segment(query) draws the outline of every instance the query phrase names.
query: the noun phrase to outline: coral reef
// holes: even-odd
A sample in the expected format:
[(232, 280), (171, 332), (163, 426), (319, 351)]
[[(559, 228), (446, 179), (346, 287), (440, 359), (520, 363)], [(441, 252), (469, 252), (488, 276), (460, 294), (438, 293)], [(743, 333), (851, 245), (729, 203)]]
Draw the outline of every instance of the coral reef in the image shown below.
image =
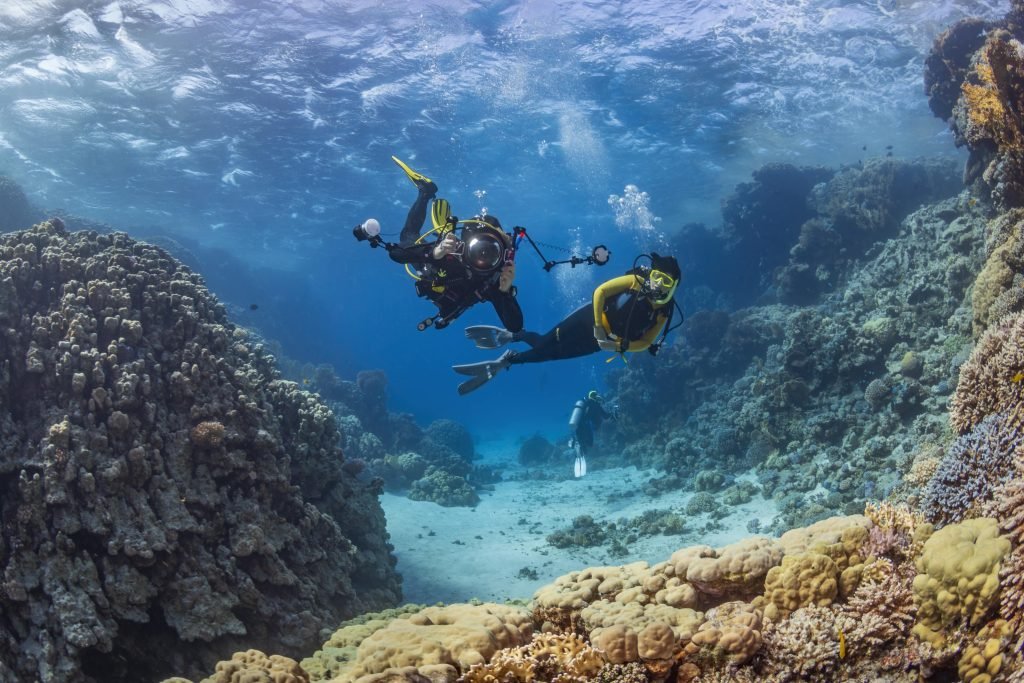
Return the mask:
[(102, 672), (102, 680), (142, 679), (175, 670), (189, 674), (212, 666), (223, 650), (243, 645), (294, 653), (306, 651), (321, 627), (367, 610), (395, 603), (400, 593), (375, 487), (345, 474), (339, 434), (328, 408), (294, 383), (280, 380), (271, 358), (227, 321), (224, 310), (195, 275), (161, 250), (119, 234), (69, 233), (55, 220), (0, 238), (0, 517), (1, 612), (0, 657), (19, 679), (88, 680)]
[(1005, 412), (1021, 404), (1024, 399), (1024, 323), (1024, 313), (1007, 316), (986, 330), (978, 342), (970, 358), (960, 370), (958, 390), (950, 403), (950, 423), (959, 434), (965, 434), (975, 429), (985, 417)]
[(971, 626), (980, 626), (998, 599), (1000, 563), (1010, 548), (1010, 541), (999, 535), (998, 522), (990, 518), (976, 518), (945, 527), (932, 535), (924, 545), (921, 556), (917, 560), (918, 574), (913, 583), (915, 601), (918, 606), (918, 619), (913, 631), (916, 636), (940, 649), (945, 645), (946, 632), (964, 622)]
[(832, 170), (819, 167), (797, 167), (786, 164), (768, 164), (752, 173), (752, 182), (738, 185), (731, 196), (725, 199), (722, 206), (723, 230), (728, 246), (729, 257), (739, 261), (734, 273), (741, 281), (734, 280), (729, 287), (740, 304), (749, 304), (769, 282), (774, 269), (787, 261), (790, 246), (796, 241), (798, 228), (815, 214), (807, 206), (808, 196), (815, 185), (828, 180), (833, 174)]
[(387, 409), (387, 375), (381, 370), (360, 371), (353, 382), (339, 378), (331, 366), (297, 366), (287, 363), (289, 375), (323, 398), (336, 416), (342, 435), (342, 446), (350, 462), (359, 461), (358, 469), (367, 471), (365, 478), (379, 477), (388, 491), (403, 494), (415, 500), (431, 501), (444, 506), (474, 506), (479, 500), (478, 491), (500, 478), (500, 474), (484, 466), (474, 466), (471, 462), (476, 455), (472, 436), (463, 424), (447, 419), (438, 420), (422, 430), (410, 415), (390, 413)]
[(951, 445), (928, 484), (922, 502), (923, 511), (931, 521), (944, 523), (957, 522), (976, 514), (987, 503), (993, 499), (993, 493), (1007, 480), (1016, 475), (1015, 464), (1024, 461), (1024, 405), (1018, 405), (1012, 413), (990, 415), (970, 432), (961, 436)]
[[(650, 487), (651, 492), (697, 485), (698, 473), (713, 468), (729, 480), (754, 472), (760, 494), (774, 499), (779, 515), (758, 525), (759, 532), (778, 532), (836, 514), (860, 511), (866, 502), (896, 491), (927, 443), (946, 446), (948, 399), (965, 370), (969, 380), (973, 366), (965, 366), (971, 335), (969, 289), (982, 264), (987, 220), (980, 207), (961, 196), (919, 209), (897, 224), (898, 216), (911, 205), (909, 198), (886, 198), (894, 185), (884, 182), (883, 166), (844, 171), (814, 192), (821, 208), (820, 220), (860, 222), (843, 228), (862, 252), (848, 246), (849, 258), (832, 266), (829, 289), (818, 306), (764, 305), (718, 315), (695, 315), (683, 322), (681, 338), (661, 351), (656, 361), (640, 359), (613, 375), (614, 394), (622, 408), (615, 428), (628, 443), (622, 454), (637, 466), (653, 466), (667, 473)], [(874, 207), (879, 202), (851, 199), (867, 187), (883, 193), (880, 205), (888, 209), (877, 215), (841, 213), (844, 203)]]
[(7, 176), (0, 174), (0, 232), (5, 232), (23, 229), (27, 228), (42, 218), (39, 210), (32, 206), (21, 187), (12, 179)]

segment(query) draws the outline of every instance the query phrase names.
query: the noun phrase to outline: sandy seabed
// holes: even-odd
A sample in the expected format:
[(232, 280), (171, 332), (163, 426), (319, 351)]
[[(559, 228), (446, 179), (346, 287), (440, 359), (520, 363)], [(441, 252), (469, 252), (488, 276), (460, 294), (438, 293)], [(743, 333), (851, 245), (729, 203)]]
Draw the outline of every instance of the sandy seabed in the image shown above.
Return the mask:
[[(685, 516), (685, 506), (694, 493), (682, 490), (653, 497), (643, 493), (645, 482), (661, 475), (653, 470), (639, 470), (632, 466), (592, 470), (583, 479), (507, 480), (480, 494), (481, 501), (475, 508), (442, 506), (385, 492), (381, 499), (403, 582), (404, 601), (417, 603), (462, 602), (475, 598), (490, 601), (531, 597), (536, 589), (569, 572), (593, 566), (619, 565), (640, 560), (653, 564), (667, 559), (678, 548), (701, 544), (720, 547), (751, 535), (746, 526), (752, 518), (768, 524), (775, 515), (774, 502), (757, 496), (751, 502), (733, 507), (729, 516), (721, 520), (721, 531), (701, 532), (708, 520), (708, 515)], [(587, 514), (599, 523), (635, 518), (652, 509), (676, 511), (686, 517), (686, 529), (682, 534), (645, 536), (628, 546), (628, 556), (610, 557), (607, 544), (591, 548), (559, 549), (546, 542), (547, 535), (570, 526), (574, 518)], [(477, 449), (484, 454), (478, 462), (502, 468), (506, 478), (525, 471), (516, 461), (518, 444), (509, 440), (480, 443)], [(567, 456), (566, 475), (571, 475), (572, 459)]]

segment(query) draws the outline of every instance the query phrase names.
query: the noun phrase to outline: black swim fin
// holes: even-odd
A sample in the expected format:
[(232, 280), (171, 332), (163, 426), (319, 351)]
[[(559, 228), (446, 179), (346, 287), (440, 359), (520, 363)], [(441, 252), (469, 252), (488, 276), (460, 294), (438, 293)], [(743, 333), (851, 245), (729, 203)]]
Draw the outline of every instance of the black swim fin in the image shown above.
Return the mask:
[(503, 328), (485, 325), (476, 325), (465, 328), (465, 334), (467, 338), (473, 341), (478, 348), (489, 349), (495, 349), (500, 348), (515, 340), (515, 334)]

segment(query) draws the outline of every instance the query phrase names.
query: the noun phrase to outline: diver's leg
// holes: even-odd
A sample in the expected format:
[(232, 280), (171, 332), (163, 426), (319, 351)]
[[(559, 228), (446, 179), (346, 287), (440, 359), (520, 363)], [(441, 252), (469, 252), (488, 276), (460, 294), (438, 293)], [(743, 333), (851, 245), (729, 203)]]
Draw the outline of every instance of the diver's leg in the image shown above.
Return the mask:
[(417, 198), (408, 212), (405, 224), (401, 232), (399, 244), (404, 247), (412, 245), (418, 238), (425, 222), (427, 206), (436, 193), (436, 185), (431, 184), (420, 188)]
[(580, 447), (580, 451), (584, 454), (588, 453), (593, 445), (594, 441), (594, 434), (589, 424), (584, 420), (577, 428), (577, 437)]
[(524, 333), (520, 339), (531, 345), (531, 349), (516, 355), (510, 362), (516, 364), (539, 362), (572, 358), (588, 355), (600, 350), (593, 336), (592, 307), (588, 304), (579, 308), (550, 331), (538, 339), (535, 333)]

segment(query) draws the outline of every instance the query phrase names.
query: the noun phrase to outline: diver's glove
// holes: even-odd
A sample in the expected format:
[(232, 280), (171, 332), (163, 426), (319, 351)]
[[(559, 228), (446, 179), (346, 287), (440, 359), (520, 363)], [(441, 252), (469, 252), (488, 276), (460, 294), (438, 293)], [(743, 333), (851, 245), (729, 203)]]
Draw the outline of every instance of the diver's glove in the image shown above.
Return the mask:
[(600, 349), (605, 351), (616, 352), (620, 352), (620, 344), (619, 340), (610, 338), (605, 328), (601, 325), (594, 325), (594, 336)]
[(447, 256), (456, 252), (459, 247), (459, 242), (453, 233), (449, 233), (433, 247), (431, 254), (435, 260), (440, 260)]
[(515, 276), (515, 266), (514, 262), (510, 262), (503, 267), (500, 273), (498, 281), (498, 288), (501, 292), (506, 293), (511, 289)]

